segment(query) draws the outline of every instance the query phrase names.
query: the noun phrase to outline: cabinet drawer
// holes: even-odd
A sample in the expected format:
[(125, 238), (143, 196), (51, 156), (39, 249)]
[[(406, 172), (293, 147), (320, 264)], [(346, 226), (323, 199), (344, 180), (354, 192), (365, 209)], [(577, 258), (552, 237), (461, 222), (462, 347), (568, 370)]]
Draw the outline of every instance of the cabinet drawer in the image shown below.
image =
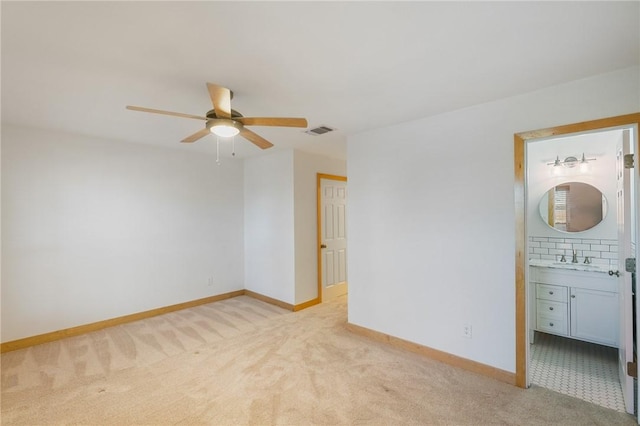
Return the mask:
[(551, 301), (562, 302), (566, 303), (568, 299), (567, 288), (568, 287), (551, 285), (541, 284), (537, 284), (537, 299), (541, 299)]
[(542, 316), (549, 319), (567, 320), (567, 303), (549, 301), (543, 300), (537, 300), (537, 313)]
[(555, 334), (564, 335), (568, 335), (568, 330), (566, 317), (563, 319), (550, 318), (543, 314), (539, 313), (537, 317), (537, 329), (541, 331)]

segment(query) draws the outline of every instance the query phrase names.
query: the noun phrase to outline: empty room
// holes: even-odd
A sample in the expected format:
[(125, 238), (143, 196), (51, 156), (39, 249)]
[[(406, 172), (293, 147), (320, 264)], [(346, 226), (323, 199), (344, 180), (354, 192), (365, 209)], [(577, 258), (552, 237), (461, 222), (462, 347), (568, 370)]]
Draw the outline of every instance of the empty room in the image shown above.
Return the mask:
[(44, 2), (1, 1), (1, 285), (0, 290), (1, 422), (8, 425), (66, 424), (638, 424), (636, 271), (639, 225), (640, 3), (635, 1), (571, 2), (362, 2), (358, 1)]

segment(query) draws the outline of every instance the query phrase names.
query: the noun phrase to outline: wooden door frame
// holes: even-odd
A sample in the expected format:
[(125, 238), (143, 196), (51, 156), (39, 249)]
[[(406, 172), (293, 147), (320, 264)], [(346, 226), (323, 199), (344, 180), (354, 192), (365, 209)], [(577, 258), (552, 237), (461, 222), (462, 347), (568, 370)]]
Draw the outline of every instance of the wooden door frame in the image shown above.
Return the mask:
[(526, 258), (526, 207), (525, 175), (526, 171), (525, 154), (526, 144), (529, 140), (576, 133), (587, 132), (625, 126), (636, 126), (636, 156), (640, 155), (640, 138), (638, 134), (640, 130), (640, 113), (624, 115), (606, 118), (514, 134), (514, 165), (515, 179), (514, 183), (515, 203), (515, 216), (516, 234), (515, 257), (516, 329), (516, 386), (525, 388), (527, 381), (527, 358), (526, 338), (527, 328), (526, 319), (527, 311), (526, 306), (527, 301), (525, 276)]
[(322, 247), (321, 249), (322, 241), (322, 204), (321, 181), (323, 179), (341, 181), (347, 182), (347, 177), (345, 176), (317, 173), (317, 290), (318, 298), (317, 296), (318, 303), (322, 303)]

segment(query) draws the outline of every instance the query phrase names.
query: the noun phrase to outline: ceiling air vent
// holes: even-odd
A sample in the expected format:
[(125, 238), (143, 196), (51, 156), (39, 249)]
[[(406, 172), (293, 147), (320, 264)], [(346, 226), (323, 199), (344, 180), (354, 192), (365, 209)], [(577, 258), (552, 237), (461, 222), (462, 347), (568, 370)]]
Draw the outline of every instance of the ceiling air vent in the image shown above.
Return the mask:
[(314, 135), (315, 136), (324, 134), (335, 130), (335, 129), (325, 126), (318, 126), (318, 127), (310, 129), (304, 132), (310, 135)]

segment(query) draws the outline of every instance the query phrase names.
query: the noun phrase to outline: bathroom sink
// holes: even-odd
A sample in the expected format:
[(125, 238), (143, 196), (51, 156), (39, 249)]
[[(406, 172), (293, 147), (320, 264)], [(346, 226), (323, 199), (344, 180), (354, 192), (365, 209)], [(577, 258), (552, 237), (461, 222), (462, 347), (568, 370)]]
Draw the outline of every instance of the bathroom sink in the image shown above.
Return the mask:
[(576, 263), (555, 261), (549, 260), (532, 259), (529, 261), (531, 266), (536, 266), (569, 269), (576, 270), (598, 272), (607, 272), (609, 268), (601, 265), (593, 264)]
[(598, 265), (581, 263), (561, 262), (552, 262), (553, 265), (571, 267), (588, 268), (599, 269), (602, 268)]

